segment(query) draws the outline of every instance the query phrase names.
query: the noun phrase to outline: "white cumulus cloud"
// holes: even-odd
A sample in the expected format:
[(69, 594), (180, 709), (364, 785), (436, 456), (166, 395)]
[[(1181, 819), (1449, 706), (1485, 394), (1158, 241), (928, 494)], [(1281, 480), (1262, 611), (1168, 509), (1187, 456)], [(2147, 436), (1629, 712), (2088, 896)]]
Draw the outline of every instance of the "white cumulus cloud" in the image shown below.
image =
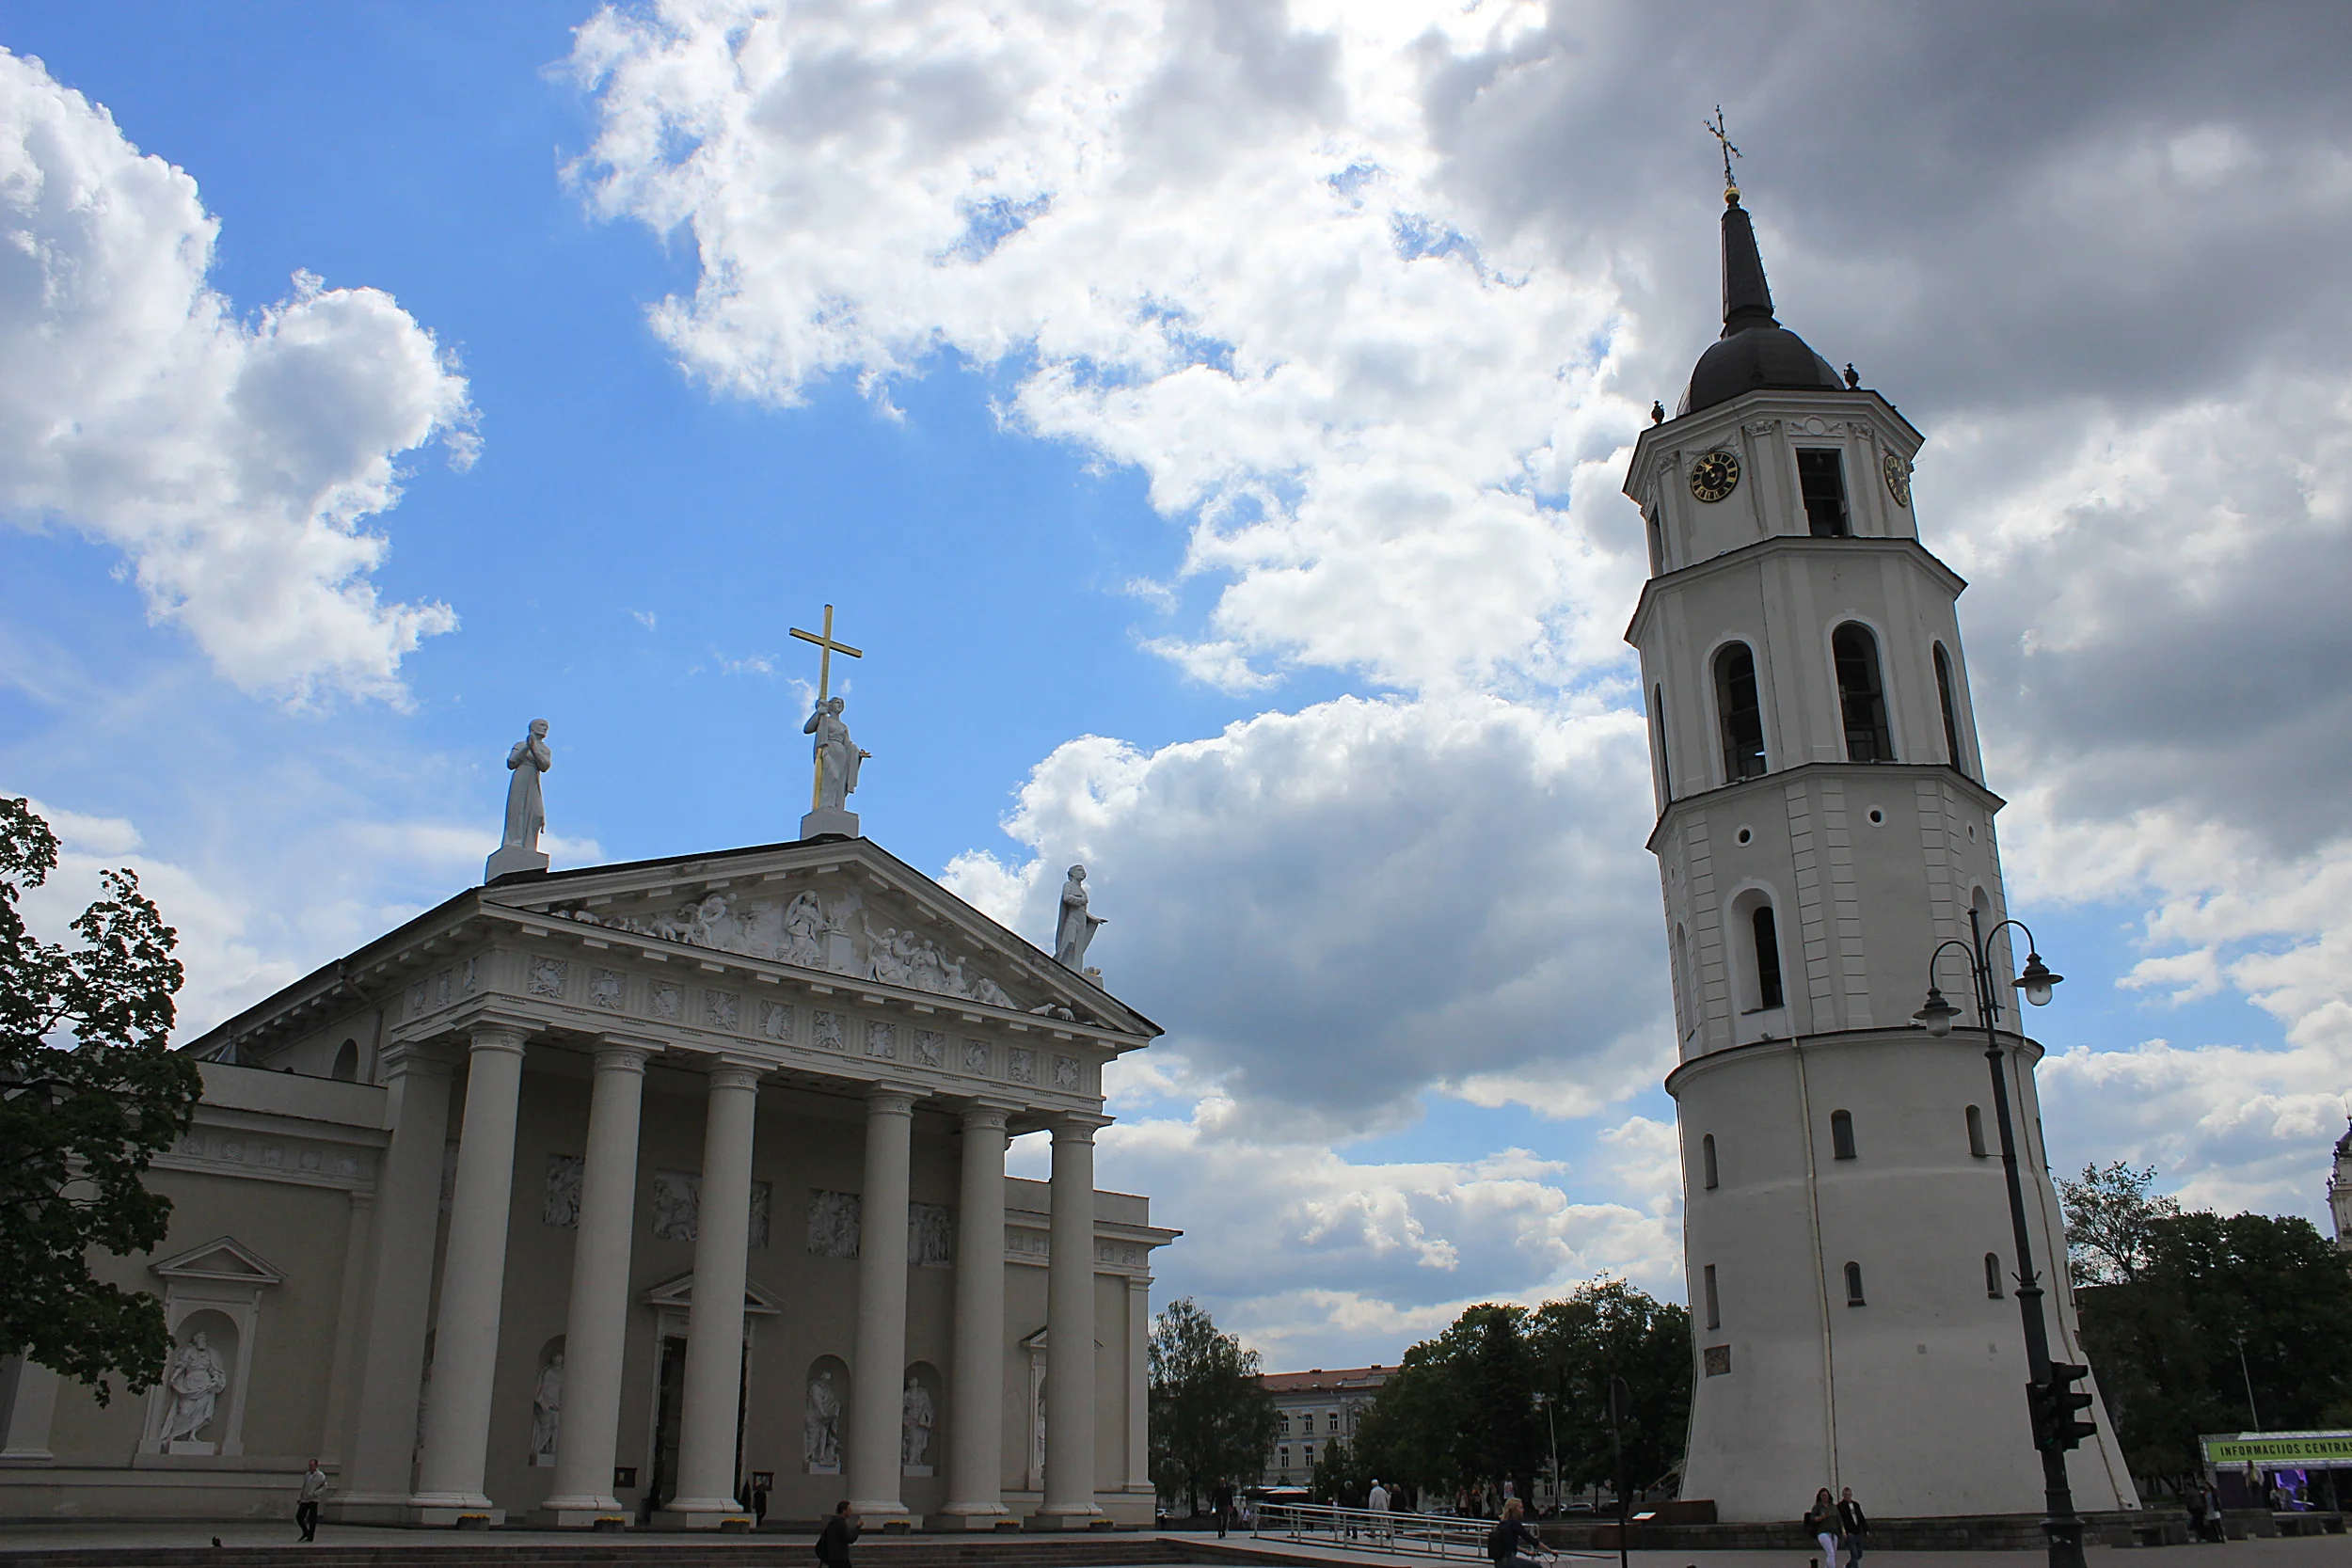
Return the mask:
[(287, 296), (246, 318), (206, 282), (218, 227), (187, 173), (135, 148), (106, 111), (52, 79), (40, 61), (0, 51), (0, 510), (24, 527), (70, 526), (119, 549), (154, 618), (183, 626), (220, 673), (242, 688), (303, 701), (329, 691), (403, 700), (398, 666), (423, 638), (455, 626), (446, 605), (386, 603), (369, 579), (389, 545), (360, 525), (398, 500), (398, 457), (439, 436), (461, 466), (474, 451), (466, 385), (434, 340), (387, 294), (297, 275)]

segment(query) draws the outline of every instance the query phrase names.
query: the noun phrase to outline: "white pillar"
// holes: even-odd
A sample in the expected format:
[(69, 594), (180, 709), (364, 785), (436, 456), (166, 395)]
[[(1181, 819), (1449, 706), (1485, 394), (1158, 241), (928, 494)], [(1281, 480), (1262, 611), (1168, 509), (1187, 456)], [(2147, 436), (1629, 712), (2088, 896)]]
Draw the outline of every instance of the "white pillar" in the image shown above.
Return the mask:
[(59, 1380), (55, 1372), (19, 1354), (0, 1363), (0, 1460), (44, 1464), (54, 1458), (49, 1443)]
[(377, 1172), (374, 1238), (356, 1416), (342, 1489), (326, 1506), (332, 1518), (350, 1523), (398, 1523), (405, 1516), (417, 1444), (417, 1408), (429, 1316), (431, 1281), (453, 1069), (437, 1053), (403, 1043), (382, 1053), (392, 1136)]
[(467, 1093), (435, 1334), (435, 1369), (417, 1491), (409, 1508), (413, 1523), (453, 1524), (463, 1515), (488, 1515), (493, 1524), (503, 1520), (484, 1491), (492, 1387), (496, 1368), (525, 1030), (504, 1023), (482, 1023), (471, 1030)]
[(1005, 1177), (1008, 1112), (1002, 1107), (977, 1104), (963, 1112), (959, 1236), (955, 1270), (954, 1329), (947, 1501), (941, 1512), (950, 1521), (964, 1528), (986, 1529), (1012, 1517), (1003, 1505), (1001, 1444), (1004, 1402)]
[(894, 1085), (877, 1085), (867, 1090), (856, 1330), (845, 1488), (853, 1511), (875, 1522), (905, 1518), (900, 1470), (908, 1267), (907, 1242), (913, 1095)]
[(591, 1528), (598, 1517), (624, 1513), (612, 1491), (628, 1303), (631, 1244), (644, 1068), (651, 1050), (647, 1045), (608, 1039), (596, 1050), (564, 1340), (565, 1383), (551, 1494), (541, 1507), (557, 1528)]
[(728, 1517), (749, 1517), (734, 1496), (741, 1384), (750, 1198), (758, 1074), (753, 1067), (724, 1062), (710, 1069), (681, 1414), (677, 1496), (664, 1507), (662, 1523), (670, 1528), (716, 1528)]
[(1093, 1135), (1104, 1118), (1070, 1115), (1053, 1126), (1046, 1383), (1046, 1467), (1042, 1499), (1036, 1519), (1046, 1528), (1085, 1528), (1095, 1516), (1095, 1370)]
[(1148, 1400), (1150, 1312), (1149, 1305), (1150, 1275), (1137, 1275), (1128, 1277), (1127, 1316), (1129, 1360), (1127, 1386), (1127, 1491), (1149, 1493), (1154, 1492), (1150, 1465)]

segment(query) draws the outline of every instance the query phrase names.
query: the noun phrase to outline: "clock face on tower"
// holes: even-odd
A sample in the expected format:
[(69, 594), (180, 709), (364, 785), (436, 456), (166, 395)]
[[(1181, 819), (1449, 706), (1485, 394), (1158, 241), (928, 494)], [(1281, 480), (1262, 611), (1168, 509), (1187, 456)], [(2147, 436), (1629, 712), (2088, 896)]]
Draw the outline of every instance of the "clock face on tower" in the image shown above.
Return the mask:
[(1691, 493), (1698, 501), (1709, 503), (1721, 501), (1733, 492), (1740, 480), (1740, 468), (1738, 457), (1730, 451), (1717, 450), (1701, 455), (1693, 465), (1690, 479)]
[(1910, 465), (1900, 454), (1890, 451), (1882, 456), (1882, 469), (1885, 483), (1892, 497), (1898, 504), (1907, 508), (1911, 505)]

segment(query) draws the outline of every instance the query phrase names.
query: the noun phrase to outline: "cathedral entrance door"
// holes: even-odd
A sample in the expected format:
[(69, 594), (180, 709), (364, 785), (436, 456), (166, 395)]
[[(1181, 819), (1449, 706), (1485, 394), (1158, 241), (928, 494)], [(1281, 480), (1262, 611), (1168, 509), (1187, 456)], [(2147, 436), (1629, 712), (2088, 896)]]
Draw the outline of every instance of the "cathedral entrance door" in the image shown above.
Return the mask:
[(653, 1470), (645, 1503), (650, 1511), (659, 1511), (674, 1497), (676, 1485), (687, 1342), (683, 1337), (665, 1337), (661, 1339), (658, 1376), (658, 1398)]

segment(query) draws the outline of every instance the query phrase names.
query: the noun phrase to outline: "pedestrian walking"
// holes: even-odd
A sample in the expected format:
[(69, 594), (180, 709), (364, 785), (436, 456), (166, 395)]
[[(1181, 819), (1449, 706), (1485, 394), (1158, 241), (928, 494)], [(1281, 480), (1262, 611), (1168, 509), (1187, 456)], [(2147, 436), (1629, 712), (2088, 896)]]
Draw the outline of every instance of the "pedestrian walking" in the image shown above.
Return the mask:
[(2206, 1540), (2206, 1526), (2207, 1503), (2203, 1487), (2200, 1485), (2188, 1490), (2184, 1498), (2192, 1530), (2192, 1540), (2201, 1541)]
[(1846, 1568), (1857, 1568), (1863, 1559), (1865, 1547), (1864, 1539), (1868, 1528), (1868, 1521), (1860, 1504), (1855, 1500), (1851, 1487), (1842, 1488), (1837, 1512), (1847, 1550)]
[(1211, 1502), (1216, 1520), (1216, 1534), (1218, 1538), (1226, 1538), (1232, 1519), (1234, 1497), (1234, 1488), (1229, 1481), (1219, 1480), (1212, 1487)]
[(1536, 1530), (1525, 1522), (1523, 1506), (1519, 1499), (1513, 1497), (1502, 1503), (1500, 1520), (1488, 1535), (1486, 1550), (1496, 1568), (1540, 1568), (1541, 1560), (1557, 1555), (1544, 1546)]
[(816, 1543), (816, 1557), (829, 1568), (850, 1568), (850, 1548), (862, 1531), (862, 1517), (850, 1512), (850, 1503), (846, 1499), (838, 1502), (834, 1515), (827, 1520)]
[(755, 1482), (751, 1491), (751, 1504), (755, 1515), (755, 1528), (763, 1525), (769, 1503), (769, 1490), (765, 1484)]
[(314, 1458), (309, 1464), (300, 1482), (294, 1517), (299, 1530), (299, 1542), (313, 1542), (321, 1501), (328, 1484), (318, 1461)]
[(1391, 1534), (1387, 1520), (1391, 1509), (1391, 1495), (1381, 1483), (1377, 1478), (1373, 1478), (1367, 1497), (1367, 1508), (1374, 1516), (1373, 1528), (1375, 1540), (1387, 1541)]
[(1813, 1505), (1804, 1515), (1804, 1530), (1817, 1541), (1820, 1548), (1822, 1568), (1837, 1568), (1841, 1522), (1836, 1505), (1828, 1488), (1819, 1488)]

